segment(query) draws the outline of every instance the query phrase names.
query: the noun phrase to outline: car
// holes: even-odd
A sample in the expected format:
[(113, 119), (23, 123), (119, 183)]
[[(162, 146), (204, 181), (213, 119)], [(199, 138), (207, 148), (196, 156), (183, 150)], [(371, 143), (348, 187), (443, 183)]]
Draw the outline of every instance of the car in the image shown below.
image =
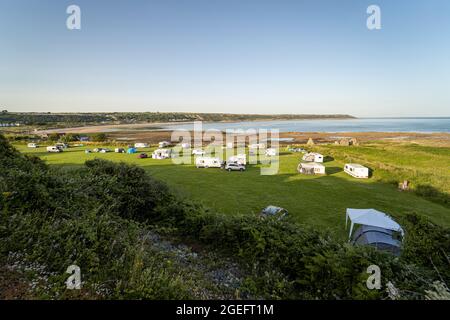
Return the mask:
[(106, 153), (112, 151), (109, 149), (105, 148), (103, 149), (102, 149), (98, 152), (102, 153)]
[(264, 218), (271, 217), (273, 217), (277, 219), (277, 220), (281, 220), (285, 218), (288, 214), (288, 212), (286, 209), (279, 207), (271, 205), (269, 205), (261, 211), (260, 216)]
[(87, 149), (85, 151), (86, 154), (93, 152), (91, 150)]
[(232, 162), (234, 163), (227, 163), (224, 168), (226, 170), (230, 172), (233, 171), (245, 171), (245, 165), (243, 165), (238, 163)]
[(148, 156), (146, 153), (142, 153), (138, 155), (139, 160), (140, 159), (144, 159), (149, 157)]

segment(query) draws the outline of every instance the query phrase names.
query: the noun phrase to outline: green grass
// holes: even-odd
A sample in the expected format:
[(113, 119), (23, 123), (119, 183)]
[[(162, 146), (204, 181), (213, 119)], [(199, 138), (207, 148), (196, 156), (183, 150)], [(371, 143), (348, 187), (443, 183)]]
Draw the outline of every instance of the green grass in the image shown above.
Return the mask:
[[(22, 145), (16, 145), (18, 149), (23, 152), (38, 155), (50, 165), (74, 168), (83, 164), (86, 160), (100, 158), (115, 161), (122, 161), (142, 167), (155, 177), (168, 183), (177, 193), (200, 202), (217, 211), (228, 214), (255, 214), (268, 205), (276, 205), (286, 208), (290, 213), (290, 218), (302, 223), (330, 229), (340, 236), (345, 237), (345, 211), (347, 207), (360, 208), (374, 208), (386, 212), (400, 220), (403, 215), (414, 212), (428, 217), (437, 224), (450, 226), (450, 209), (409, 192), (401, 192), (392, 184), (381, 182), (387, 171), (380, 170), (380, 176), (376, 169), (372, 178), (365, 180), (359, 180), (351, 177), (342, 171), (342, 167), (350, 156), (367, 165), (381, 164), (385, 160), (387, 166), (400, 166), (424, 176), (433, 175), (429, 180), (433, 182), (438, 178), (437, 186), (444, 190), (449, 187), (449, 149), (441, 150), (437, 148), (430, 150), (426, 147), (385, 145), (343, 148), (338, 146), (316, 147), (333, 154), (334, 160), (325, 163), (328, 175), (324, 176), (306, 176), (298, 174), (296, 169), (302, 154), (282, 152), (280, 156), (280, 169), (278, 175), (268, 176), (260, 175), (260, 166), (249, 166), (246, 172), (228, 172), (218, 169), (198, 169), (193, 165), (175, 165), (169, 160), (138, 159), (136, 155), (110, 153), (104, 154), (84, 154), (84, 147), (76, 147), (59, 154), (48, 154), (43, 147), (36, 149), (29, 149)], [(148, 153), (153, 149), (143, 149)], [(432, 154), (431, 158), (425, 155)], [(435, 161), (439, 162), (433, 167)]]

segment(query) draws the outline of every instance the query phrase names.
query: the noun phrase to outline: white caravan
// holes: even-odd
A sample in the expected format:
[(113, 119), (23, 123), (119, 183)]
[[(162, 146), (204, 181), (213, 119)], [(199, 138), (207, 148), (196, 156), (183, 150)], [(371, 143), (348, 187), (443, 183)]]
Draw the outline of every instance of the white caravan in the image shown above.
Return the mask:
[(356, 178), (368, 178), (369, 176), (369, 169), (359, 164), (345, 164), (344, 169), (345, 172), (350, 175)]
[(318, 153), (315, 153), (311, 152), (313, 153), (308, 153), (303, 156), (303, 161), (311, 162), (322, 163), (323, 163), (324, 157), (322, 154)]
[(237, 154), (239, 155), (232, 156), (228, 159), (227, 163), (238, 163), (236, 164), (246, 165), (247, 163), (247, 158), (246, 154)]
[(62, 152), (62, 149), (61, 149), (56, 146), (49, 146), (46, 148), (47, 152), (51, 152), (56, 153)]
[(171, 157), (172, 151), (171, 149), (158, 149), (153, 152), (151, 157), (154, 159), (167, 159)]
[(265, 150), (265, 155), (268, 156), (276, 156), (277, 154), (277, 150), (273, 148), (270, 148)]
[(35, 143), (28, 143), (27, 146), (29, 148), (38, 148), (38, 145)]
[(199, 168), (221, 168), (223, 163), (222, 162), (219, 158), (209, 157), (199, 157), (197, 158), (196, 159), (196, 167)]
[(192, 154), (195, 155), (204, 155), (205, 153), (206, 152), (201, 149), (194, 149), (193, 151), (192, 149)]
[(325, 168), (326, 167), (321, 164), (313, 162), (310, 162), (306, 163), (300, 163), (297, 169), (299, 173), (313, 175), (320, 174), (324, 174), (326, 173)]
[(135, 143), (134, 147), (137, 148), (147, 148), (150, 146), (146, 143)]
[(189, 149), (191, 146), (191, 144), (189, 143), (182, 143), (181, 146), (183, 149)]

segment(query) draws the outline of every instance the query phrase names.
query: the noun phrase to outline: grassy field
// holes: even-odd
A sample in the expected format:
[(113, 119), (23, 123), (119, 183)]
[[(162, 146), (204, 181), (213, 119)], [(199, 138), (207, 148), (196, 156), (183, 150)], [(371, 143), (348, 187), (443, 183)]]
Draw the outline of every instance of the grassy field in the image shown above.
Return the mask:
[[(444, 192), (450, 188), (450, 150), (446, 148), (433, 148), (410, 145), (375, 144), (361, 147), (321, 146), (314, 146), (332, 157), (325, 163), (327, 176), (306, 176), (298, 174), (296, 169), (302, 155), (298, 153), (281, 152), (279, 174), (271, 176), (261, 176), (259, 165), (249, 166), (246, 172), (228, 172), (218, 169), (198, 169), (193, 165), (175, 165), (169, 160), (138, 159), (136, 155), (110, 153), (104, 154), (93, 153), (85, 154), (84, 147), (73, 147), (62, 153), (48, 154), (43, 147), (36, 149), (29, 149), (22, 145), (15, 145), (21, 151), (39, 156), (50, 165), (75, 168), (90, 159), (99, 158), (115, 161), (122, 161), (140, 166), (156, 177), (168, 183), (177, 193), (200, 202), (214, 210), (228, 214), (256, 214), (267, 205), (276, 205), (286, 208), (290, 213), (290, 218), (302, 223), (328, 228), (338, 235), (345, 238), (345, 208), (374, 208), (388, 213), (401, 221), (402, 215), (414, 212), (428, 217), (436, 223), (450, 227), (450, 209), (439, 204), (429, 201), (410, 192), (400, 192), (395, 185), (382, 181), (389, 178), (389, 170), (393, 168), (402, 174), (392, 176), (399, 178), (411, 178), (407, 175), (419, 177)], [(355, 160), (374, 169), (371, 179), (359, 180), (351, 177), (342, 171), (344, 163), (350, 159)], [(152, 148), (141, 150), (150, 153)], [(381, 165), (386, 167), (378, 170)]]

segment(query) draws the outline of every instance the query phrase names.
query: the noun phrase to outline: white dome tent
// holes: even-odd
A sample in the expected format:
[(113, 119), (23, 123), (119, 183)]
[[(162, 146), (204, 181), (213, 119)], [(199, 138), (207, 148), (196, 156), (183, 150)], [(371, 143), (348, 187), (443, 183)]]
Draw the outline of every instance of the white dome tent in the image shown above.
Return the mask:
[(357, 209), (347, 208), (346, 215), (346, 227), (347, 229), (348, 219), (350, 219), (351, 223), (349, 235), (350, 240), (353, 230), (354, 224), (357, 224), (382, 228), (388, 230), (400, 232), (403, 238), (404, 234), (404, 231), (401, 226), (385, 213), (378, 211), (374, 209)]

